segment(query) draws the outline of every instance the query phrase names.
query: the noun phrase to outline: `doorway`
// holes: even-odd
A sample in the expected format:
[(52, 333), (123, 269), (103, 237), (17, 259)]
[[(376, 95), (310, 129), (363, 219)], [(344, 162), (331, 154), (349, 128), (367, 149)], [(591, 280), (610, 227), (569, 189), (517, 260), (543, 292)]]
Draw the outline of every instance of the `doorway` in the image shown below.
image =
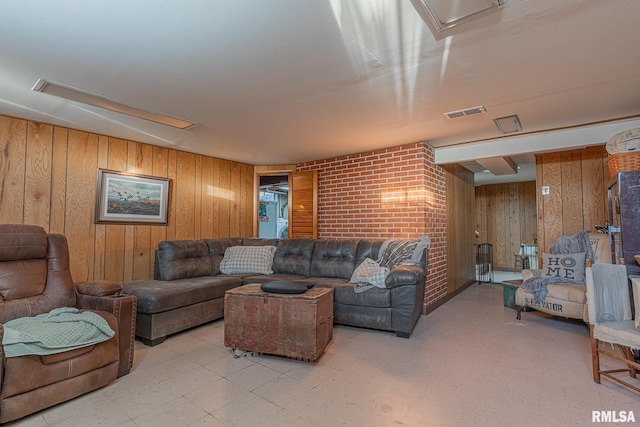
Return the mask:
[(258, 237), (263, 238), (276, 238), (280, 239), (288, 237), (289, 209), (288, 210), (289, 196), (289, 188), (288, 175), (260, 175), (259, 180), (259, 209), (258, 216), (259, 222), (258, 233)]

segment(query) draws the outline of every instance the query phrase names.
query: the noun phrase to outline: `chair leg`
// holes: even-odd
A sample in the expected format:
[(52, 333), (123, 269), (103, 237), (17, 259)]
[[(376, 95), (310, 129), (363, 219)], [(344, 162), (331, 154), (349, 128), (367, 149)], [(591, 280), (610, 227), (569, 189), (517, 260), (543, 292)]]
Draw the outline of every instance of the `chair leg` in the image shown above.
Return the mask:
[(598, 340), (594, 336), (594, 326), (589, 324), (590, 330), (591, 351), (592, 355), (592, 364), (593, 376), (594, 382), (600, 384), (601, 380), (600, 379), (599, 353), (598, 350)]
[[(626, 356), (628, 360), (633, 361), (635, 360), (635, 356), (631, 348), (627, 346), (626, 351)], [(633, 378), (636, 378), (637, 372), (637, 370), (633, 365), (629, 364), (629, 376)]]

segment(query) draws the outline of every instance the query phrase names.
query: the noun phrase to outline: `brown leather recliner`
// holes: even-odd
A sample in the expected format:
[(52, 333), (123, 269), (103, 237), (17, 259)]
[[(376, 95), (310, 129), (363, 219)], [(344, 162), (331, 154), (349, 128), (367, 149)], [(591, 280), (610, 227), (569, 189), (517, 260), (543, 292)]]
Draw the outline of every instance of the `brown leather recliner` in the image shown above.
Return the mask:
[(104, 386), (130, 371), (133, 362), (136, 303), (136, 298), (128, 295), (120, 295), (121, 283), (102, 281), (86, 283), (74, 287), (69, 266), (69, 252), (66, 238), (59, 234), (47, 234), (41, 226), (0, 224), (0, 340), (4, 334), (4, 323), (17, 318), (34, 316), (62, 307), (75, 307), (81, 310), (91, 310), (102, 316), (116, 333), (113, 337), (100, 343), (65, 352), (46, 355), (29, 355), (14, 357), (5, 357), (4, 347), (0, 347), (0, 423), (8, 422), (71, 399)]

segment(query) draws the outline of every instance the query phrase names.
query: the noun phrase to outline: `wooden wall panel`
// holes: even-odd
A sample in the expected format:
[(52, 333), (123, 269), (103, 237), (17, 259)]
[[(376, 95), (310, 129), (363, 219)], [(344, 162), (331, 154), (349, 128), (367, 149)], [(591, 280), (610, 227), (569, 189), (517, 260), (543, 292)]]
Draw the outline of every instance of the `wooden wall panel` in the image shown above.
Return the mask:
[(230, 213), (231, 199), (233, 195), (230, 189), (231, 181), (231, 165), (229, 161), (223, 160), (218, 161), (218, 169), (220, 185), (218, 191), (218, 199), (219, 199), (217, 215), (218, 221), (218, 232), (221, 237), (231, 237), (230, 222), (227, 218), (226, 222), (224, 219), (229, 217)]
[[(144, 225), (133, 226), (132, 277), (133, 280), (137, 280), (151, 277), (153, 274), (153, 250), (155, 247), (151, 246), (151, 230), (156, 226)], [(153, 146), (146, 144), (136, 144), (135, 148), (130, 146), (130, 150), (134, 148), (136, 153), (135, 164), (135, 172), (146, 175), (153, 175)]]
[(50, 204), (52, 152), (53, 136), (53, 126), (29, 121), (27, 129), (27, 147), (25, 163), (24, 218), (26, 222), (48, 228), (49, 224)]
[(584, 221), (583, 228), (593, 230), (595, 225), (604, 225), (607, 217), (607, 183), (609, 179), (608, 170), (605, 170), (607, 153), (604, 145), (586, 148), (582, 155), (582, 167), (583, 171), (582, 178), (583, 198), (583, 217)]
[[(94, 277), (105, 277), (106, 240), (106, 233), (107, 227), (103, 224), (95, 224), (95, 237), (94, 270)], [(98, 137), (98, 143), (97, 164), (98, 168), (107, 169), (108, 163), (109, 142), (109, 138), (102, 135)]]
[[(221, 193), (220, 184), (218, 185), (214, 185), (212, 189), (213, 199), (213, 231), (214, 235), (223, 236), (220, 230), (219, 218), (221, 217), (221, 211), (220, 207), (222, 199), (220, 195)], [(220, 167), (221, 159), (213, 159), (213, 182), (220, 183)]]
[(195, 163), (195, 180), (194, 197), (195, 195), (194, 204), (194, 235), (199, 239), (201, 238), (202, 207), (203, 200), (202, 189), (202, 157), (197, 155)]
[[(608, 180), (608, 171), (606, 165), (606, 158), (607, 154), (604, 145), (557, 153), (540, 154), (536, 156), (538, 204), (538, 222), (539, 246), (542, 251), (548, 252), (553, 241), (561, 235), (572, 234), (582, 230), (588, 230), (593, 231), (596, 224), (604, 225), (606, 218), (606, 184)], [(546, 185), (550, 187), (550, 195), (541, 195), (541, 187)]]
[[(109, 224), (105, 229), (105, 280), (123, 281), (125, 276), (125, 226), (118, 224)], [(107, 169), (118, 171), (127, 171), (127, 141), (116, 138), (110, 138), (109, 141), (107, 165)]]
[(191, 236), (196, 236), (195, 229), (195, 197), (196, 181), (195, 177), (196, 173), (196, 157), (193, 153), (179, 152), (177, 158), (177, 172), (176, 185), (177, 189), (176, 208), (176, 239), (187, 239)]
[[(153, 277), (154, 250), (161, 240), (229, 237), (232, 229), (240, 237), (252, 237), (252, 210), (254, 195), (253, 183), (254, 171), (252, 166), (151, 145), (8, 117), (0, 116), (0, 185), (0, 222), (39, 224), (49, 231), (65, 234), (69, 242), (72, 274), (75, 281), (144, 279)], [(94, 224), (97, 168), (171, 178), (168, 225), (138, 225)]]
[(68, 242), (70, 251), (73, 255), (70, 260), (71, 269), (75, 281), (82, 282), (93, 279), (95, 242), (94, 210), (96, 189), (95, 185), (97, 165), (98, 139), (97, 135), (70, 129), (68, 137), (68, 163), (73, 166), (68, 168), (67, 179), (66, 207), (65, 220), (65, 232)]
[(563, 230), (563, 234), (571, 234), (584, 230), (583, 223), (582, 176), (581, 157), (580, 153), (572, 152), (563, 152), (561, 156), (562, 167), (561, 172), (562, 221), (564, 225)]
[(505, 205), (508, 209), (507, 213), (508, 227), (508, 244), (505, 245), (507, 258), (512, 258), (510, 256), (519, 252), (521, 242), (523, 242), (522, 229), (521, 225), (522, 217), (520, 209), (520, 186), (512, 184), (507, 186), (505, 193), (507, 197), (505, 201)]
[(205, 239), (210, 238), (214, 234), (213, 219), (214, 218), (213, 211), (214, 204), (213, 187), (213, 171), (214, 163), (213, 158), (205, 157), (202, 160), (201, 187), (200, 192), (202, 200), (201, 213), (202, 218), (201, 227), (201, 238)]
[(541, 252), (548, 252), (551, 243), (559, 236), (563, 234), (562, 193), (561, 155), (557, 152), (544, 155), (545, 161), (542, 162), (541, 174), (537, 178), (540, 187), (545, 186), (549, 186), (549, 194), (543, 196), (539, 199), (539, 203), (542, 203), (542, 216), (538, 218), (539, 236), (539, 248), (541, 248)]
[(241, 185), (240, 176), (240, 168), (238, 163), (230, 163), (230, 187), (231, 193), (229, 210), (236, 213), (236, 215), (231, 215), (229, 225), (229, 234), (233, 236), (240, 234), (240, 218), (239, 214), (240, 198), (240, 189)]
[[(159, 177), (168, 177), (168, 167), (169, 149), (161, 147), (152, 146), (152, 154), (153, 158), (152, 163), (152, 175)], [(166, 240), (168, 240), (167, 233), (168, 227), (158, 226), (152, 226), (150, 232), (150, 256), (149, 265), (150, 270), (149, 277), (153, 277), (153, 271), (155, 252), (159, 242)], [(171, 216), (172, 196), (173, 186), (170, 182), (169, 207), (169, 223), (171, 223)]]
[(241, 197), (240, 210), (240, 217), (243, 221), (241, 230), (241, 234), (246, 235), (258, 235), (257, 230), (254, 231), (254, 223), (255, 221), (254, 212), (257, 216), (257, 210), (255, 207), (257, 202), (258, 201), (248, 198), (254, 194), (254, 184), (255, 176), (251, 176), (250, 171), (255, 175), (255, 172), (251, 166), (245, 164), (241, 173), (241, 188), (240, 193)]
[(534, 244), (537, 238), (535, 181), (525, 182), (485, 185), (476, 187), (475, 192), (476, 231), (478, 232), (475, 243), (491, 243), (493, 252), (493, 267), (501, 269), (512, 269), (514, 265), (514, 254), (518, 253), (521, 243)]
[(521, 241), (525, 243), (536, 243), (538, 234), (537, 225), (536, 196), (536, 184), (534, 180), (529, 182), (524, 182), (519, 185), (520, 190), (519, 197), (521, 205)]
[(496, 238), (491, 242), (493, 247), (493, 259), (494, 267), (508, 266), (510, 261), (511, 255), (510, 250), (511, 244), (509, 238), (508, 217), (508, 199), (505, 199), (505, 185), (498, 185), (490, 189), (490, 199), (494, 202), (489, 205), (488, 211), (489, 215), (488, 231), (490, 235)]
[(27, 121), (0, 116), (0, 221), (7, 223), (18, 223), (22, 222), (24, 207), (25, 160), (27, 125)]
[(475, 211), (475, 194), (473, 173), (458, 165), (445, 165), (446, 175), (447, 251), (447, 292), (452, 292), (475, 280), (475, 272), (474, 219), (469, 213)]
[(52, 156), (51, 185), (50, 223), (48, 228), (48, 232), (64, 234), (66, 203), (66, 178), (67, 174), (68, 128), (54, 127), (53, 136)]
[(475, 188), (475, 195), (474, 199), (475, 205), (475, 227), (474, 231), (475, 237), (475, 243), (479, 243), (486, 242), (488, 233), (487, 229), (488, 225), (488, 216), (487, 209), (488, 205), (487, 200), (487, 186), (479, 186)]

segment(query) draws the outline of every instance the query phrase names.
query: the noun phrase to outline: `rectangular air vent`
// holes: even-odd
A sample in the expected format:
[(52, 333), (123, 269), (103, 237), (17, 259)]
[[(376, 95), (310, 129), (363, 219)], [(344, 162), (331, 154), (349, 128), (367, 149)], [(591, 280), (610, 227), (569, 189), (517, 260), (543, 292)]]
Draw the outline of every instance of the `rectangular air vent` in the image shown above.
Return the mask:
[(474, 107), (453, 111), (445, 113), (444, 114), (447, 118), (452, 119), (474, 115), (483, 113), (487, 112), (484, 106), (477, 106)]

